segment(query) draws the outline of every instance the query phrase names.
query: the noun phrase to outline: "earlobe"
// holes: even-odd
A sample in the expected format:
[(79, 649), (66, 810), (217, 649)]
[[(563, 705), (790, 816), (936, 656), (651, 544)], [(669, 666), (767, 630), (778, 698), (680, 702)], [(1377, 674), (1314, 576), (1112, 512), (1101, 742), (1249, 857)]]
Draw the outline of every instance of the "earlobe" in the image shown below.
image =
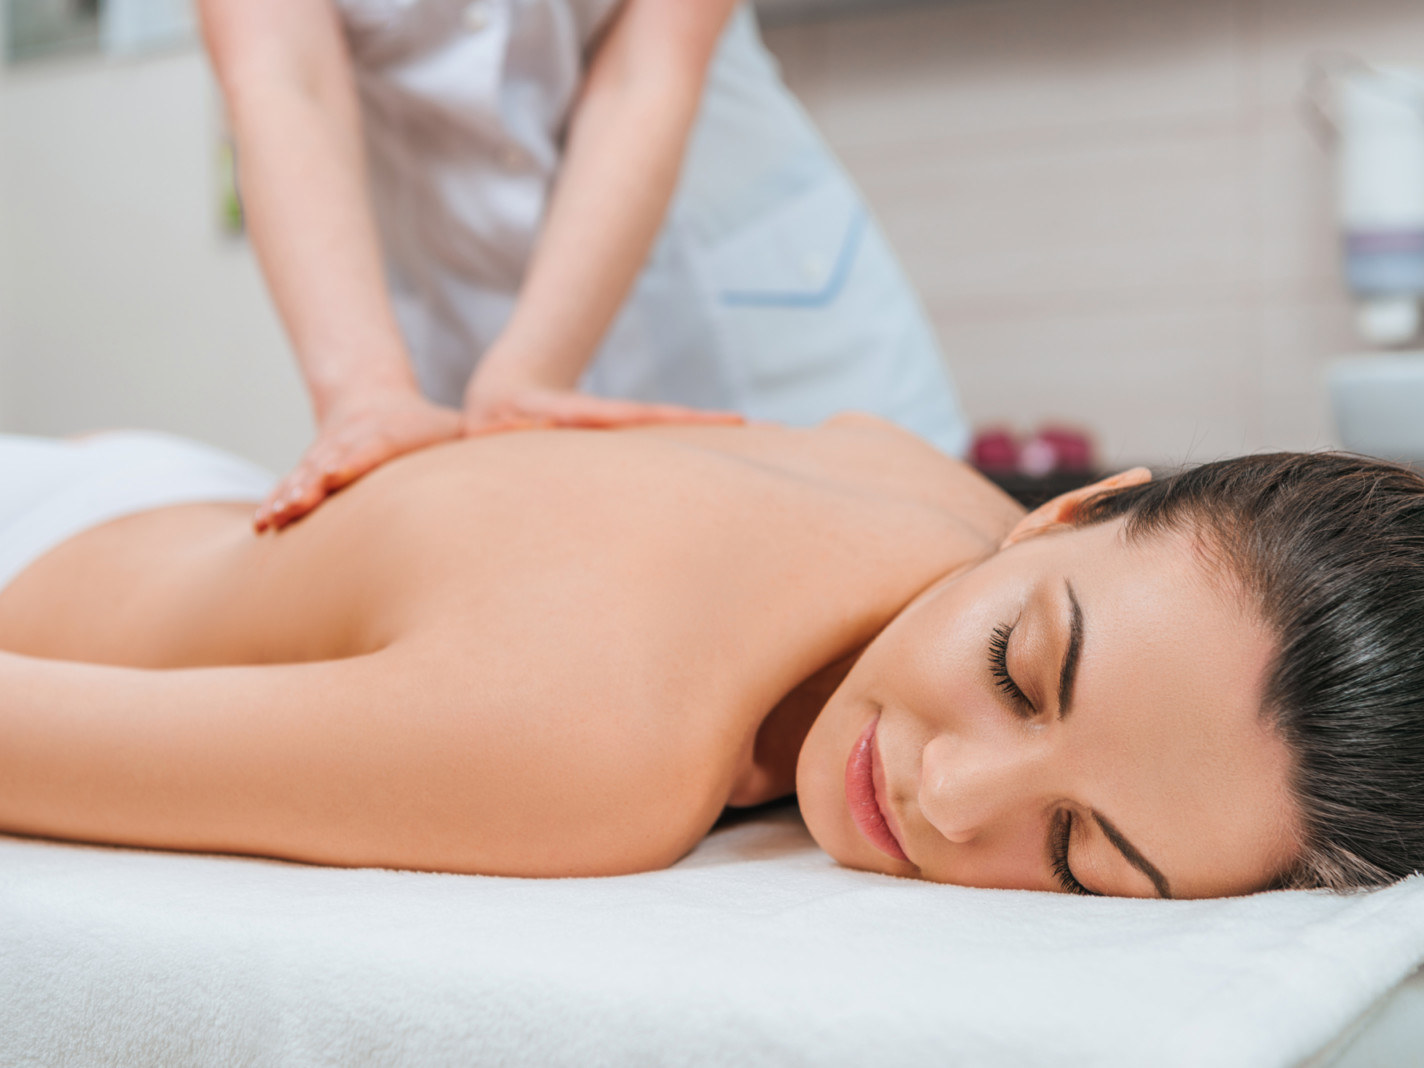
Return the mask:
[(1060, 495), (1032, 510), (1017, 523), (1000, 544), (1000, 550), (1053, 529), (1072, 523), (1081, 504), (1100, 493), (1148, 482), (1152, 478), (1150, 470), (1144, 467), (1136, 467)]

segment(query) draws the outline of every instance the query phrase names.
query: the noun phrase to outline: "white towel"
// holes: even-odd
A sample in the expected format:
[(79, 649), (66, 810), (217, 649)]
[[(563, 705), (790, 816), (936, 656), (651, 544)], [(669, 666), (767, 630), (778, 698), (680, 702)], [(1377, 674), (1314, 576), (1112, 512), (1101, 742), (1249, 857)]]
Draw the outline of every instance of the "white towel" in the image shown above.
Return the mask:
[(80, 847), (0, 837), (0, 1064), (662, 1065), (1290, 1065), (1318, 1050), (1424, 958), (1424, 878), (1364, 896), (1293, 892), (1202, 902), (1135, 901), (936, 886), (840, 869), (814, 847), (793, 809), (717, 831), (682, 863), (665, 872), (599, 880), (531, 880), (316, 868), (255, 860)]

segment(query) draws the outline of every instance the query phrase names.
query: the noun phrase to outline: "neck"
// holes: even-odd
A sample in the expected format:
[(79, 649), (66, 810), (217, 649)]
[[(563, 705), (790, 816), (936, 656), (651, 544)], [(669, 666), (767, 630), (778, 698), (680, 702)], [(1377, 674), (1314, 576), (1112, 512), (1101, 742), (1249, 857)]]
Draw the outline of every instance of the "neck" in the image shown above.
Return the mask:
[(794, 793), (796, 765), (801, 747), (815, 720), (833, 693), (844, 679), (863, 650), (863, 646), (817, 671), (789, 692), (768, 714), (759, 727), (748, 759), (728, 798), (728, 807), (741, 807), (760, 804)]

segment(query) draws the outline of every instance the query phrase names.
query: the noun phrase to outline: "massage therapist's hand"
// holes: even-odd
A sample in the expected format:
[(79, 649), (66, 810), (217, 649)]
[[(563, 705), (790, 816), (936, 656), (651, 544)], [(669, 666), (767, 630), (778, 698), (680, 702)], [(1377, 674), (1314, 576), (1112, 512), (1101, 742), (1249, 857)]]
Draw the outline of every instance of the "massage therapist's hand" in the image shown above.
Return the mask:
[(314, 510), (324, 499), (390, 459), (427, 446), (459, 438), (462, 427), (461, 412), (435, 404), (413, 391), (389, 389), (350, 399), (328, 412), (320, 425), (316, 439), (293, 470), (260, 507), (253, 520), (257, 532), (283, 527)]
[(669, 404), (656, 404), (596, 397), (570, 389), (552, 387), (521, 379), (494, 379), (477, 372), (466, 391), (463, 433), (470, 436), (517, 429), (544, 427), (599, 428), (678, 423), (735, 425), (744, 422), (743, 417), (736, 412), (704, 410)]

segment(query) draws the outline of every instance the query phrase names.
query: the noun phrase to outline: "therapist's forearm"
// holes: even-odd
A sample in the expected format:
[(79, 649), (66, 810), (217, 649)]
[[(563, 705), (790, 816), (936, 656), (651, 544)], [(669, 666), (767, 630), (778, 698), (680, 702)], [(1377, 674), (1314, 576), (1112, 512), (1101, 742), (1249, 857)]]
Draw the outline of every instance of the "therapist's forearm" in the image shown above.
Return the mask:
[(700, 102), (700, 80), (668, 79), (659, 89), (633, 79), (607, 87), (591, 83), (575, 115), (563, 169), (513, 316), (480, 372), (488, 378), (512, 377), (554, 388), (575, 387), (636, 279), (658, 234), (678, 179), (683, 153)]
[(371, 210), (354, 82), (334, 14), (311, 9), (305, 29), (317, 28), (304, 42), (308, 50), (240, 44), (213, 51), (236, 135), (242, 192), (249, 230), (261, 267), (306, 379), (319, 422), (335, 406), (357, 395), (396, 388), (415, 391), (415, 382), (386, 291), (377, 236)]

